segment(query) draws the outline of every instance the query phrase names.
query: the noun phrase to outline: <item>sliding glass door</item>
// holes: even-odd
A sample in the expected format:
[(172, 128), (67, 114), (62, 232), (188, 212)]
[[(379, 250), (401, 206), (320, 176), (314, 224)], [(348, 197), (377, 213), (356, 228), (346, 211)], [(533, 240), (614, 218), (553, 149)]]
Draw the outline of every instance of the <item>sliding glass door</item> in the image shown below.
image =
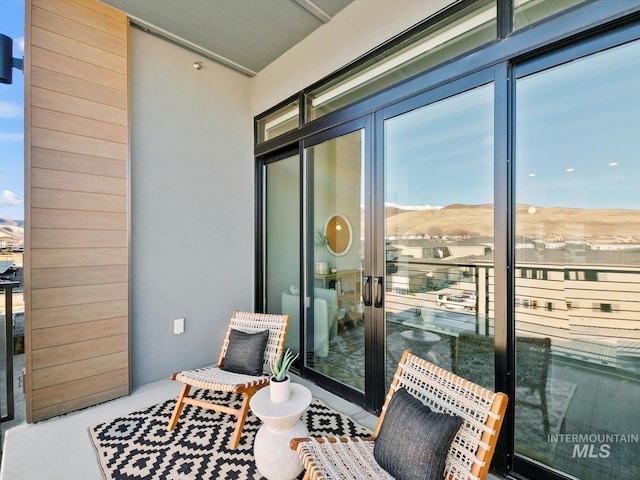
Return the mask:
[(277, 314), (288, 314), (290, 318), (286, 346), (296, 353), (300, 351), (300, 298), (299, 294), (300, 274), (300, 217), (301, 213), (300, 190), (300, 162), (298, 154), (267, 163), (264, 168), (264, 208), (265, 226), (263, 243), (264, 267), (264, 296), (265, 312)]
[(515, 450), (519, 454), (583, 480), (640, 478), (640, 458), (638, 454), (640, 381), (640, 209), (640, 115), (640, 40), (548, 68), (523, 65), (516, 73), (523, 72), (516, 81), (516, 108), (515, 315), (516, 353)]
[(489, 83), (434, 102), (388, 119), (384, 123), (385, 150), (384, 233), (386, 288), (385, 304), (386, 386), (390, 384), (394, 369), (403, 350), (409, 348), (417, 355), (489, 388), (494, 389), (494, 367), (492, 293), (494, 228), (493, 223), (493, 84)]
[[(407, 348), (431, 362), (483, 386), (510, 394), (508, 414), (494, 459), (497, 469), (529, 478), (640, 479), (639, 449), (640, 421), (636, 400), (640, 397), (640, 164), (636, 158), (640, 152), (640, 24), (636, 23), (553, 49), (504, 61), (424, 91), (398, 96), (345, 123), (345, 115), (326, 114), (315, 131), (310, 123), (296, 141), (302, 155), (267, 164), (267, 250), (266, 303), (271, 312), (287, 308), (299, 329), (287, 343), (302, 352), (302, 374), (324, 387), (371, 410), (380, 408), (401, 354)], [(434, 79), (431, 71), (413, 82)]]
[(307, 171), (307, 263), (308, 267), (306, 294), (306, 366), (363, 397), (365, 390), (365, 321), (362, 292), (362, 281), (365, 255), (364, 248), (363, 182), (365, 158), (364, 151), (365, 130), (361, 128), (346, 132), (340, 131), (311, 140), (304, 152)]

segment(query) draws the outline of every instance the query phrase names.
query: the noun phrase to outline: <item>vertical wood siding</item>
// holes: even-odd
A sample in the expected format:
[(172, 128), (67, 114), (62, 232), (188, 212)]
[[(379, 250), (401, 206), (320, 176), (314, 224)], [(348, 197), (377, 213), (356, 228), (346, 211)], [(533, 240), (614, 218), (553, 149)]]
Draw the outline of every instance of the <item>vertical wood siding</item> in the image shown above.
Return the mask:
[(125, 15), (94, 0), (32, 0), (27, 2), (25, 73), (26, 127), (25, 131), (26, 225), (25, 286), (27, 335), (26, 388), (27, 421), (35, 422), (128, 394), (130, 387), (129, 355), (128, 192), (128, 20)]

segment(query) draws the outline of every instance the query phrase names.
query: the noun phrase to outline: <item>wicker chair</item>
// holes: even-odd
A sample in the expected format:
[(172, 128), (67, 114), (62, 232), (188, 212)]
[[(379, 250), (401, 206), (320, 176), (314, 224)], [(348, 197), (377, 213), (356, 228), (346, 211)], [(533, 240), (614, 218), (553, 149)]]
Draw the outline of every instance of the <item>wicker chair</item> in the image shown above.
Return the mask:
[[(540, 410), (545, 437), (549, 434), (550, 428), (546, 392), (550, 362), (551, 342), (549, 337), (540, 338), (528, 337), (517, 335), (516, 340), (516, 356), (517, 364), (516, 387), (519, 393), (514, 399), (516, 404), (534, 410)], [(486, 388), (493, 388), (495, 375), (494, 360), (495, 350), (493, 337), (468, 333), (464, 333), (459, 336), (457, 344), (457, 352), (452, 349), (452, 356), (458, 356), (458, 368), (455, 373), (476, 383)]]
[(440, 368), (414, 355), (407, 349), (402, 356), (373, 435), (366, 438), (320, 438), (292, 439), (290, 447), (298, 452), (306, 470), (305, 479), (321, 480), (328, 479), (394, 479), (378, 465), (373, 455), (374, 442), (381, 429), (385, 414), (391, 398), (398, 389), (403, 388), (434, 411), (457, 414), (464, 420), (451, 445), (446, 459), (444, 478), (451, 480), (473, 480), (486, 478), (504, 416), (508, 399), (505, 394), (492, 392)]
[[(252, 313), (234, 311), (227, 330), (217, 366), (195, 369), (173, 374), (170, 379), (184, 383), (168, 426), (168, 430), (172, 430), (176, 427), (181, 413), (185, 404), (194, 405), (207, 409), (219, 411), (237, 416), (237, 421), (235, 431), (229, 443), (229, 448), (234, 449), (238, 446), (248, 411), (251, 397), (260, 389), (269, 384), (269, 375), (253, 376), (230, 372), (219, 368), (224, 362), (232, 328), (247, 333), (253, 333), (269, 329), (269, 334), (264, 356), (263, 367), (269, 365), (270, 361), (282, 351), (284, 347), (289, 319), (289, 315), (279, 315)], [(205, 402), (188, 396), (192, 387), (214, 391), (231, 392), (242, 395), (242, 404), (238, 409), (224, 405)]]

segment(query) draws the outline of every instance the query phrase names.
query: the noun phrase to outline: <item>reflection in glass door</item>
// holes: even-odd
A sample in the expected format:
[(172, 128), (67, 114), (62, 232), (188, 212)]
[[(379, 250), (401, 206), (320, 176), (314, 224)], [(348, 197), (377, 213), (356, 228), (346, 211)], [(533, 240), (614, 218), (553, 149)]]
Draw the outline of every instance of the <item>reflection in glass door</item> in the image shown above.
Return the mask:
[(493, 84), (488, 84), (392, 118), (385, 122), (385, 231), (386, 279), (385, 314), (386, 336), (386, 384), (388, 388), (402, 351), (409, 348), (417, 355), (489, 388), (494, 389), (494, 357), (492, 292), (494, 231), (493, 226)]
[(640, 42), (631, 43), (519, 78), (516, 84), (516, 247), (515, 294), (516, 359), (515, 452), (583, 480), (640, 478), (639, 436), (640, 360), (640, 198), (640, 113)]
[(265, 165), (265, 236), (264, 240), (265, 274), (265, 312), (277, 314), (288, 314), (290, 318), (286, 342), (286, 346), (296, 353), (300, 351), (300, 296), (299, 291), (300, 271), (300, 177), (299, 156), (295, 155)]
[(362, 174), (364, 131), (358, 130), (305, 149), (305, 157), (308, 171), (309, 201), (307, 212), (308, 231), (307, 254), (311, 270), (306, 295), (308, 299), (307, 317), (306, 356), (307, 366), (353, 389), (364, 392), (365, 359), (364, 320), (361, 288), (364, 255), (363, 250)]

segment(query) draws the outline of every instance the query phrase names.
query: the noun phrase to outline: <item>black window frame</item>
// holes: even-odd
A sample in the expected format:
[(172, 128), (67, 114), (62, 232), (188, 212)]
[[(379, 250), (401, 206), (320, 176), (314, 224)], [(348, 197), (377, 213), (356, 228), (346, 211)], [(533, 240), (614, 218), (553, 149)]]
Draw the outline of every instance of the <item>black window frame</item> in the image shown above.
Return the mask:
[[(306, 92), (327, 82), (376, 54), (377, 49), (283, 101), (257, 117), (258, 119), (297, 98), (300, 102), (300, 128), (259, 144), (255, 143), (256, 169), (261, 170), (261, 161), (284, 149), (300, 149), (303, 141), (322, 132), (370, 115), (475, 74), (486, 69), (495, 69), (496, 107), (494, 126), (496, 130), (495, 187), (501, 198), (496, 198), (496, 253), (495, 260), (496, 292), (504, 292), (506, 303), (496, 310), (496, 376), (505, 379), (503, 384), (497, 383), (497, 388), (504, 387), (507, 393), (514, 391), (515, 347), (514, 311), (518, 305), (514, 296), (516, 273), (514, 233), (515, 207), (512, 133), (513, 127), (513, 90), (515, 79), (600, 51), (640, 39), (640, 0), (589, 0), (517, 31), (512, 32), (511, 1), (498, 0), (498, 40), (415, 76), (313, 121), (304, 124), (303, 116), (306, 106)], [(499, 473), (508, 474), (514, 478), (533, 478), (563, 480), (568, 477), (515, 453), (513, 439), (505, 438), (504, 432), (513, 432), (514, 404), (509, 404), (509, 411), (494, 460), (494, 467)], [(449, 12), (445, 10), (415, 27), (423, 28)], [(565, 269), (564, 280), (577, 279), (579, 271)], [(261, 218), (256, 215), (256, 241), (260, 242)], [(578, 306), (576, 300), (566, 300), (566, 310), (575, 310)], [(454, 2), (456, 8), (471, 5), (472, 1)], [(380, 49), (399, 41), (401, 35), (382, 45)], [(256, 281), (256, 299), (263, 285)], [(260, 272), (260, 257), (256, 256), (256, 272)], [(262, 249), (256, 244), (256, 253)], [(526, 277), (523, 268), (521, 276)]]

